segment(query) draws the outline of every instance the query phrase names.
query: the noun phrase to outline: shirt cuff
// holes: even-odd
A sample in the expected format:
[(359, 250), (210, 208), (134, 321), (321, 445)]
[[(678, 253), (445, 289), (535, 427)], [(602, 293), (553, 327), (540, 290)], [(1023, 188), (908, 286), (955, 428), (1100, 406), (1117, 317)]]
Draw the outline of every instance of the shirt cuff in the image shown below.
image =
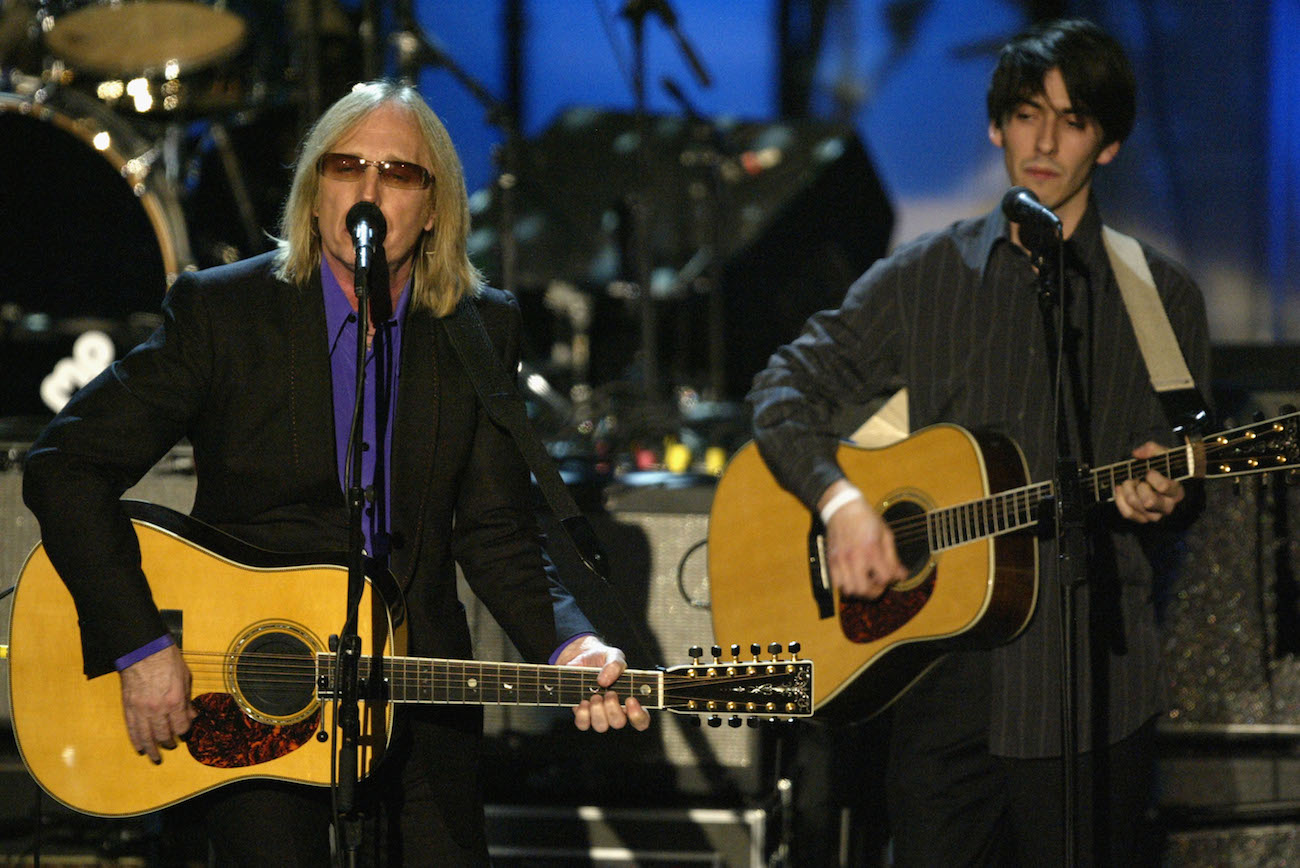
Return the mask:
[(130, 666), (163, 649), (175, 644), (172, 634), (168, 633), (116, 659), (114, 665), (117, 671), (121, 672)]
[(587, 636), (597, 635), (593, 632), (584, 632), (575, 635), (560, 645), (549, 657), (548, 662), (551, 665), (555, 665), (558, 659), (566, 648), (575, 641)]

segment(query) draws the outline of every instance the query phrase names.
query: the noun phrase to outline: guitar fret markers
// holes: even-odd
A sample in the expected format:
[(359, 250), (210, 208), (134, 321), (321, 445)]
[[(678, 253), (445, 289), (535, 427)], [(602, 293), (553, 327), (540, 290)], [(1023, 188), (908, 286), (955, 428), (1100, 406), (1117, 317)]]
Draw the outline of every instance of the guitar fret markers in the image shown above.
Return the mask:
[[(606, 691), (597, 682), (598, 670), (559, 666), (399, 657), (386, 658), (388, 699), (395, 703), (569, 706)], [(662, 672), (626, 670), (615, 686), (620, 694), (637, 697), (648, 705), (659, 702), (663, 690)], [(321, 697), (333, 694), (332, 655), (321, 652), (318, 656)], [(370, 666), (370, 658), (362, 657), (362, 667)]]

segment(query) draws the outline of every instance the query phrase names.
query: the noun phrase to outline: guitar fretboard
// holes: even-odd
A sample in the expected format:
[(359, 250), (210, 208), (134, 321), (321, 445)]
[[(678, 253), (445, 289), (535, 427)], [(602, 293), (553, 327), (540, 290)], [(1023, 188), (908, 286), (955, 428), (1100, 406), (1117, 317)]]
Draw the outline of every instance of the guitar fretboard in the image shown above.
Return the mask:
[[(987, 498), (926, 512), (925, 517), (928, 541), (931, 552), (958, 546), (979, 539), (1004, 534), (1036, 525), (1040, 517), (1040, 508), (1044, 500), (1054, 495), (1054, 484), (1044, 481), (1005, 491)], [(1128, 480), (1144, 477), (1149, 470), (1154, 470), (1171, 479), (1186, 479), (1196, 474), (1196, 451), (1192, 444), (1145, 459), (1131, 459), (1088, 471), (1082, 482), (1085, 491), (1098, 503), (1113, 500), (1118, 487)]]
[[(516, 663), (502, 663), (430, 658), (393, 657), (384, 659), (385, 690), (388, 700), (395, 703), (549, 706), (566, 707), (606, 691), (597, 682), (598, 669), (592, 668)], [(613, 688), (623, 697), (635, 696), (645, 708), (661, 708), (663, 700), (663, 672), (626, 669)], [(321, 698), (332, 698), (334, 691), (333, 653), (317, 653), (318, 693)], [(370, 658), (363, 657), (360, 666), (363, 676), (371, 669)]]

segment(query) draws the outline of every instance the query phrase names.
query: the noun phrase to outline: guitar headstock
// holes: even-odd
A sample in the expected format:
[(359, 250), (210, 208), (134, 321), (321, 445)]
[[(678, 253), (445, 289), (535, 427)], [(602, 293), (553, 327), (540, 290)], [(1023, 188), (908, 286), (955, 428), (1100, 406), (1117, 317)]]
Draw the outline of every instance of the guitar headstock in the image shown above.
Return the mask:
[(744, 718), (754, 723), (760, 720), (806, 717), (813, 714), (813, 661), (797, 659), (799, 643), (791, 642), (789, 658), (783, 658), (781, 646), (775, 643), (768, 646), (769, 659), (760, 659), (761, 645), (751, 645), (752, 659), (741, 660), (739, 645), (731, 645), (731, 659), (723, 659), (722, 648), (712, 647), (713, 662), (700, 662), (704, 652), (698, 646), (690, 650), (694, 664), (671, 667), (665, 670), (663, 709), (677, 713), (709, 715), (708, 725), (720, 726), (724, 715), (731, 726), (739, 726)]
[(1232, 476), (1300, 468), (1300, 411), (1225, 431), (1204, 440), (1206, 467), (1207, 478)]

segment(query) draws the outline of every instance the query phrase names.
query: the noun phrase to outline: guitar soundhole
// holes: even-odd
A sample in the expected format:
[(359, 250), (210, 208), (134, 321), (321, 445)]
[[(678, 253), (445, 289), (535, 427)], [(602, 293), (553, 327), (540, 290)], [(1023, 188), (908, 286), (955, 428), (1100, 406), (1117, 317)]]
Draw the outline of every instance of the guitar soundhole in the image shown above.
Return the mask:
[(892, 504), (886, 508), (883, 517), (895, 532), (895, 542), (900, 560), (907, 569), (910, 577), (915, 577), (928, 566), (931, 555), (924, 523), (925, 508), (920, 504), (910, 500), (903, 500)]
[(309, 716), (316, 708), (314, 646), (309, 642), (310, 634), (295, 625), (278, 623), (258, 625), (239, 639), (231, 650), (227, 665), (227, 688), (249, 716), (264, 723), (275, 724), (293, 723)]

